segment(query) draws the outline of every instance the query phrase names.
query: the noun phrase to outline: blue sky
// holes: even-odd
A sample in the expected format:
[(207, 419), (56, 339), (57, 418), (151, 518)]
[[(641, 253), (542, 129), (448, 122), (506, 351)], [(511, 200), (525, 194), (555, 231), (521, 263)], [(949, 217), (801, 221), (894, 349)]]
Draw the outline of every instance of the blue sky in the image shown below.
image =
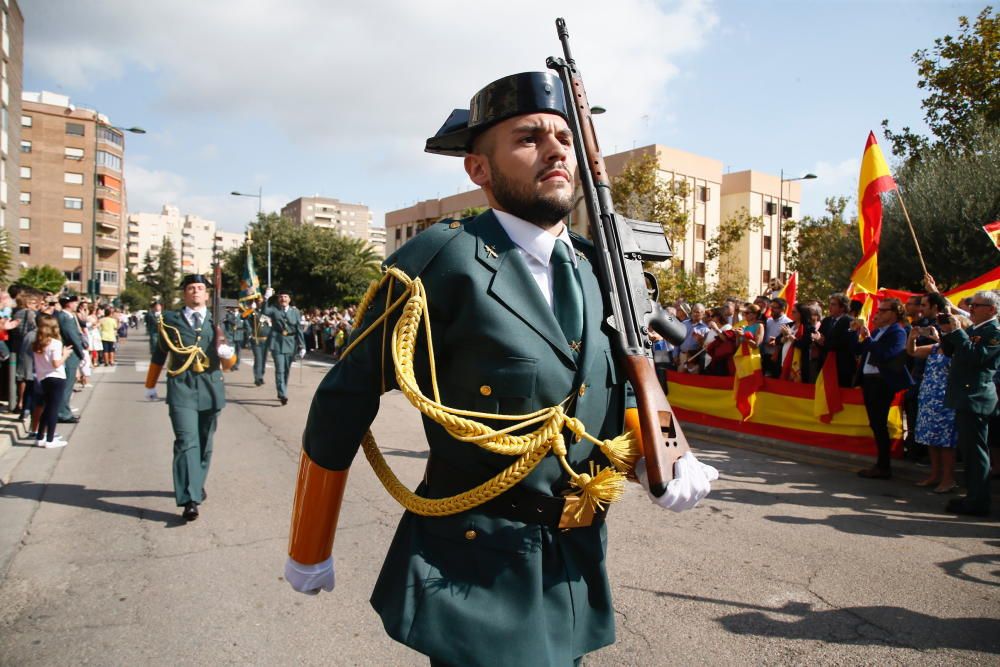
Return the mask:
[(734, 172), (748, 168), (791, 176), (814, 172), (820, 178), (803, 184), (803, 213), (821, 215), (825, 196), (854, 194), (866, 135), (888, 117), (895, 126), (924, 130), (913, 52), (957, 31), (957, 16), (976, 16), (985, 3), (949, 1), (646, 1), (552, 3), (376, 0), (365, 5), (307, 0), (132, 1), (22, 0), (25, 23), (25, 91), (49, 90), (68, 95), (76, 106), (100, 109), (116, 125), (145, 127), (149, 134), (127, 138), (126, 173), (130, 210), (150, 212), (168, 202), (238, 232), (256, 212), (256, 200), (229, 196), (229, 191), (263, 192), (265, 210), (275, 210), (298, 196), (317, 194), (370, 205), (378, 223), (386, 211), (470, 188), (458, 159), (423, 154), (423, 141), (483, 84), (511, 72), (543, 68), (546, 55), (560, 55), (553, 21), (565, 15), (591, 100), (608, 108), (597, 125), (605, 153), (657, 142), (717, 159)]

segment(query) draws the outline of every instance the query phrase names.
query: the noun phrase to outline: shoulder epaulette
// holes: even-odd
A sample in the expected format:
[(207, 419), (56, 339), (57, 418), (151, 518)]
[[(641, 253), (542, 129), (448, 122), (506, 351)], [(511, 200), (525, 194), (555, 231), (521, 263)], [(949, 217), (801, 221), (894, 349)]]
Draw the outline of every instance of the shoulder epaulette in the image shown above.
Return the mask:
[(461, 220), (446, 218), (424, 230), (397, 250), (384, 261), (383, 268), (397, 266), (408, 275), (412, 277), (417, 277), (444, 247), (462, 234), (465, 224), (474, 218), (466, 218)]

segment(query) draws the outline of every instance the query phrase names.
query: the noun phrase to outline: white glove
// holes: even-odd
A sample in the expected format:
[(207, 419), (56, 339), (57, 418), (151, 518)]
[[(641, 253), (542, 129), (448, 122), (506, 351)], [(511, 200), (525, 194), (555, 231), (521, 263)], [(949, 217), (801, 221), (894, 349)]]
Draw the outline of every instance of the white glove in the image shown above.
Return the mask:
[(268, 300), (273, 296), (274, 292), (274, 291), (271, 287), (267, 287), (264, 293), (264, 300)]
[(218, 355), (221, 359), (227, 360), (233, 357), (235, 352), (233, 348), (227, 344), (222, 344), (217, 347), (217, 351)]
[(710, 482), (718, 479), (719, 475), (717, 469), (709, 465), (700, 463), (690, 451), (675, 462), (674, 477), (668, 484), (665, 493), (658, 498), (649, 493), (649, 485), (644, 457), (636, 463), (636, 475), (654, 503), (666, 509), (678, 512), (693, 508), (711, 491)]
[(300, 349), (298, 355), (300, 359), (302, 359), (306, 356), (306, 352), (305, 349)]
[(157, 390), (154, 386), (154, 388), (147, 388), (145, 391), (145, 398), (151, 401), (158, 400), (158, 395)]
[(286, 562), (284, 572), (285, 579), (295, 591), (315, 596), (321, 589), (329, 592), (333, 590), (335, 585), (335, 574), (332, 556), (324, 561), (313, 565), (307, 565), (299, 563), (290, 557)]

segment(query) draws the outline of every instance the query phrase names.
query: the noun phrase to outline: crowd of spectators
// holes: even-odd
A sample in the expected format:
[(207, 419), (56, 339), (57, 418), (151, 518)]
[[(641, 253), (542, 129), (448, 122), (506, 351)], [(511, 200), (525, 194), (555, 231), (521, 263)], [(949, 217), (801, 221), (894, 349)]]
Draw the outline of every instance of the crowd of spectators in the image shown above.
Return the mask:
[(13, 412), (28, 424), (28, 438), (35, 438), (37, 446), (51, 448), (66, 446), (67, 441), (55, 432), (57, 423), (77, 423), (81, 418), (69, 404), (72, 394), (92, 386), (89, 380), (94, 367), (102, 365), (112, 366), (119, 339), (128, 335), (129, 314), (107, 304), (94, 304), (85, 297), (52, 294), (30, 287), (14, 285), (0, 292), (0, 362), (7, 362), (14, 356), (15, 396)]
[(353, 329), (355, 312), (355, 305), (342, 308), (330, 308), (324, 309), (312, 308), (302, 312), (302, 324), (306, 345), (306, 352), (319, 351), (338, 358)]

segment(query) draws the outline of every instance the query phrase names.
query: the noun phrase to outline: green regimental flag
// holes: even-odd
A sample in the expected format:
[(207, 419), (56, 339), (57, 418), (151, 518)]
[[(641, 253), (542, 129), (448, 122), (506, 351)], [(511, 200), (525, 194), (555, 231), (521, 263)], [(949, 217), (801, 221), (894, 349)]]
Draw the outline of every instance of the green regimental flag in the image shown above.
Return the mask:
[(245, 269), (241, 280), (238, 301), (245, 306), (248, 302), (261, 298), (259, 281), (255, 272), (251, 250), (252, 240), (249, 233), (246, 244), (246, 260)]

